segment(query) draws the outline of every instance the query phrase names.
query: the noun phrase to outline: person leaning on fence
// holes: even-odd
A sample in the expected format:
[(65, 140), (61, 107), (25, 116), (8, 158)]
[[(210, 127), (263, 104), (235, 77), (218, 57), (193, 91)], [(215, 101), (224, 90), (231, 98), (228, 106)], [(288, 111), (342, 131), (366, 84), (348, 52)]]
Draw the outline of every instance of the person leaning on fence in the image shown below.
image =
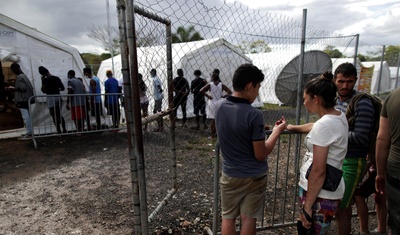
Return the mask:
[(41, 66), (37, 69), (42, 76), (42, 84), (41, 91), (47, 95), (57, 95), (55, 96), (47, 96), (47, 105), (49, 109), (50, 114), (57, 129), (58, 134), (61, 134), (61, 127), (62, 125), (63, 133), (67, 133), (66, 127), (65, 120), (61, 113), (62, 107), (62, 99), (60, 95), (60, 91), (66, 90), (60, 78), (56, 76), (51, 75), (47, 68)]
[[(150, 74), (152, 78), (153, 84), (153, 88), (154, 106), (153, 113), (161, 112), (162, 108), (163, 92), (162, 85), (161, 81), (157, 75), (157, 73), (155, 69), (151, 69)], [(162, 132), (163, 130), (163, 119), (162, 117), (157, 120), (157, 128), (154, 129), (154, 132)]]
[[(119, 101), (120, 95), (114, 94), (121, 92), (120, 87), (118, 81), (113, 76), (113, 74), (111, 70), (107, 70), (106, 73), (107, 79), (104, 84), (106, 96), (105, 97), (105, 105), (107, 109), (107, 114), (112, 116), (113, 126), (114, 128), (118, 128), (120, 119), (120, 112)], [(113, 94), (111, 95), (106, 95), (108, 94)]]
[(379, 128), (376, 145), (376, 162), (377, 168), (376, 187), (376, 191), (381, 194), (385, 194), (387, 199), (388, 211), (388, 226), (390, 227), (392, 234), (400, 234), (400, 153), (400, 114), (399, 110), (400, 104), (400, 88), (397, 88), (389, 94), (384, 103), (381, 112)]
[[(352, 210), (351, 205), (353, 201), (354, 193), (363, 177), (366, 167), (366, 159), (371, 141), (370, 136), (370, 132), (373, 128), (374, 124), (374, 116), (375, 112), (371, 100), (367, 98), (363, 98), (356, 103), (354, 109), (354, 121), (350, 124), (349, 122), (348, 139), (348, 147), (342, 170), (345, 184), (345, 191), (340, 205), (335, 214), (337, 229), (339, 235), (346, 235), (351, 233), (351, 222)], [(334, 81), (336, 85), (338, 95), (335, 108), (345, 113), (346, 113), (350, 102), (357, 93), (354, 89), (357, 79), (357, 71), (354, 65), (350, 63), (343, 63), (337, 67), (334, 73)]]
[(236, 227), (235, 221), (236, 217), (240, 215), (241, 222), (241, 234), (255, 234), (256, 230), (256, 220), (262, 216), (264, 195), (266, 190), (268, 168), (266, 159), (273, 149), (280, 134), (286, 127), (286, 121), (284, 117), (277, 121), (269, 137), (265, 140), (266, 136), (264, 126), (263, 112), (251, 106), (258, 94), (261, 82), (264, 80), (264, 75), (256, 66), (249, 64), (243, 64), (236, 69), (232, 81), (234, 90), (233, 94), (225, 99), (220, 101), (217, 108), (215, 117), (218, 137), (223, 158), (222, 163), (222, 174), (220, 179), (221, 195), (222, 219), (222, 234), (235, 234)]
[[(86, 103), (86, 97), (84, 96), (69, 96), (68, 95), (67, 100), (66, 108), (71, 111), (71, 118), (75, 123), (76, 129), (78, 132), (82, 132), (84, 128), (84, 122), (86, 118), (86, 107), (85, 109)], [(73, 70), (69, 70), (67, 74), (67, 76), (69, 79), (67, 85), (68, 93), (69, 95), (80, 94), (86, 94), (86, 92), (83, 83), (76, 78), (75, 75), (75, 71)]]
[[(26, 133), (20, 138), (21, 140), (25, 139), (29, 139), (32, 135), (32, 125), (30, 117), (29, 104), (29, 100), (34, 94), (33, 87), (30, 81), (26, 75), (22, 71), (19, 65), (15, 62), (10, 65), (11, 71), (16, 75), (16, 79), (14, 89), (15, 89), (14, 98), (15, 106), (20, 110), (26, 129)], [(30, 104), (36, 100), (33, 97)]]
[(183, 116), (181, 126), (184, 127), (187, 119), (186, 114), (187, 116), (186, 111), (187, 99), (189, 92), (189, 84), (185, 77), (184, 79), (184, 74), (182, 69), (178, 69), (177, 71), (178, 77), (174, 78), (173, 82), (175, 95), (173, 100), (174, 104), (174, 106), (175, 120), (177, 117), (177, 110), (179, 106), (181, 107), (182, 115)]
[[(346, 155), (348, 140), (348, 124), (345, 114), (335, 109), (335, 100), (337, 88), (332, 80), (333, 76), (331, 72), (326, 72), (321, 76), (311, 80), (305, 85), (303, 97), (304, 101), (304, 105), (309, 113), (316, 113), (320, 119), (313, 124), (297, 125), (288, 125), (286, 129), (304, 133), (308, 133), (305, 139), (306, 151), (300, 171), (299, 189), (300, 205), (301, 210), (298, 225), (298, 234), (306, 234), (307, 230), (311, 231), (311, 234), (327, 234), (334, 214), (339, 205), (344, 193), (345, 187), (341, 174), (342, 165)], [(328, 179), (336, 184), (329, 189), (325, 183)], [(331, 177), (330, 170), (332, 170), (339, 173), (338, 177)], [(328, 168), (328, 165), (335, 168)]]
[[(221, 82), (219, 75), (219, 69), (218, 72), (217, 73), (215, 69), (211, 76), (212, 81), (202, 88), (201, 88), (200, 92), (206, 97), (209, 99), (208, 104), (209, 109), (208, 116), (211, 120), (210, 124), (211, 132), (210, 139), (214, 139), (216, 136), (215, 117), (216, 107), (220, 99), (224, 98), (231, 94), (232, 94), (231, 90), (225, 85)], [(224, 96), (223, 93), (225, 90), (226, 94)], [(205, 93), (209, 91), (209, 94)]]
[(205, 109), (206, 108), (206, 104), (204, 95), (200, 92), (201, 88), (207, 85), (207, 81), (199, 76), (201, 76), (201, 71), (199, 70), (195, 70), (194, 72), (195, 78), (191, 83), (191, 93), (192, 91), (194, 97), (193, 100), (194, 113), (196, 117), (196, 125), (193, 129), (199, 130), (200, 128), (200, 114), (199, 116), (200, 112), (203, 118), (202, 122), (204, 130), (205, 129), (207, 129), (206, 121), (207, 117)]
[[(148, 115), (149, 98), (148, 97), (146, 93), (147, 91), (147, 87), (144, 81), (143, 82), (143, 77), (141, 73), (138, 73), (138, 80), (140, 101), (140, 105), (142, 113), (142, 117), (147, 117)], [(144, 126), (144, 127), (143, 131), (147, 131), (147, 127), (148, 125), (147, 122)]]
[(90, 94), (97, 94), (95, 95), (90, 96), (91, 116), (95, 116), (97, 126), (97, 130), (103, 129), (102, 128), (101, 117), (103, 114), (103, 110), (101, 92), (101, 86), (100, 79), (97, 77), (92, 75), (92, 70), (89, 68), (83, 68), (83, 73), (86, 77), (90, 78), (90, 88), (89, 90)]

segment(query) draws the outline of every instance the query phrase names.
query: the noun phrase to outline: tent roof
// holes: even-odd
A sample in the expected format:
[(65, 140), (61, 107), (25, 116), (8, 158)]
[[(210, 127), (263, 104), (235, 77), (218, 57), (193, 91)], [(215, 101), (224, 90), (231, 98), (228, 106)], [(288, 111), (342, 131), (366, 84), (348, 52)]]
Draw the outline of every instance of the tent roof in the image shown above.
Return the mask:
[(69, 45), (55, 39), (37, 30), (19, 22), (12, 19), (2, 14), (0, 14), (0, 24), (2, 24), (8, 27), (25, 34), (30, 36), (38, 40), (46, 43), (54, 47), (73, 55), (77, 63), (78, 63), (83, 69), (85, 65), (83, 63), (78, 50), (75, 48)]

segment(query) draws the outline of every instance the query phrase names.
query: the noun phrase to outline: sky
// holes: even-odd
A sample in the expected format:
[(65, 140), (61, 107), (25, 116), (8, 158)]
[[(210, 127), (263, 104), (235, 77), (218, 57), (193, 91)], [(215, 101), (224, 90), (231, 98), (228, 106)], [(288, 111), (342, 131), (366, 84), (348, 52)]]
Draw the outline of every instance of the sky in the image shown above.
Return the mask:
[[(400, 1), (396, 0), (283, 0), (276, 1), (263, 0), (236, 0), (236, 4), (240, 4), (251, 9), (286, 15), (301, 23), (303, 10), (307, 8), (307, 25), (336, 34), (351, 35), (360, 34), (360, 42), (369, 45), (400, 45), (400, 29), (398, 25), (400, 21)], [(75, 47), (81, 52), (98, 53), (104, 52), (103, 45), (88, 37), (90, 25), (101, 26), (107, 25), (107, 15), (106, 4), (108, 0), (70, 0), (66, 1), (46, 0), (14, 0), (1, 2), (0, 13), (42, 32), (58, 40)], [(117, 26), (116, 0), (109, 0), (110, 16), (111, 25)], [(169, 7), (167, 0), (142, 0), (138, 2), (152, 1), (154, 8), (164, 9)], [(192, 1), (201, 2), (211, 8), (216, 4), (222, 4), (224, 0), (188, 0)], [(226, 3), (233, 4), (234, 0), (225, 0)], [(175, 0), (178, 4), (184, 0)]]

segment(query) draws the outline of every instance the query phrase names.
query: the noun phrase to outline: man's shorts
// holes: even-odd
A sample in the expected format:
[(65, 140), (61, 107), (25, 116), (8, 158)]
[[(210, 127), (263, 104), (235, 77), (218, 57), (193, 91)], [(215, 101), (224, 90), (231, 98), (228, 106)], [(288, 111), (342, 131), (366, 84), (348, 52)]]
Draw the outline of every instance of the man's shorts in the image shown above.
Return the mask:
[(263, 203), (265, 196), (267, 181), (267, 175), (263, 175), (258, 177), (252, 178), (236, 178), (227, 176), (223, 174), (220, 179), (221, 192), (221, 196), (222, 218), (227, 219), (234, 219), (241, 214), (243, 214), (251, 218), (261, 218), (263, 210)]
[(362, 180), (366, 165), (367, 162), (365, 157), (361, 158), (346, 158), (344, 161), (342, 169), (343, 173), (343, 177), (345, 184), (345, 191), (343, 196), (342, 201), (339, 207), (341, 209), (348, 209), (351, 204), (353, 200), (354, 193), (357, 188), (360, 181)]
[(72, 106), (71, 109), (71, 116), (72, 120), (80, 120), (85, 118), (85, 111), (83, 106)]

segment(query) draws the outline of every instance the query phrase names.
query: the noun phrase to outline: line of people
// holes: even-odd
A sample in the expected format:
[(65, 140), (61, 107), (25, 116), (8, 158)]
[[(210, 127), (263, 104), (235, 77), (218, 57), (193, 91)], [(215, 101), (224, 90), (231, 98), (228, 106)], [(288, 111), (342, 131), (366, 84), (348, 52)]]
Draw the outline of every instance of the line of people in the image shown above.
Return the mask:
[[(303, 94), (304, 104), (308, 112), (318, 114), (318, 121), (301, 125), (291, 125), (286, 123), (285, 117), (277, 120), (271, 134), (265, 139), (264, 121), (262, 112), (251, 106), (258, 94), (264, 75), (256, 66), (249, 64), (242, 65), (235, 71), (232, 81), (234, 93), (218, 104), (216, 115), (216, 127), (222, 154), (222, 174), (220, 178), (222, 217), (222, 234), (236, 234), (236, 217), (241, 216), (241, 234), (256, 234), (256, 219), (261, 218), (266, 189), (268, 165), (266, 160), (283, 130), (288, 130), (306, 133), (305, 142), (306, 150), (300, 170), (299, 185), (300, 212), (297, 226), (298, 234), (327, 234), (333, 217), (336, 217), (337, 231), (339, 235), (351, 235), (351, 217), (355, 191), (363, 191), (356, 194), (357, 208), (365, 204), (365, 198), (375, 192), (375, 197), (378, 225), (377, 234), (386, 234), (386, 216), (387, 212), (385, 195), (387, 197), (389, 217), (388, 224), (394, 234), (400, 234), (400, 207), (397, 199), (400, 194), (400, 155), (399, 126), (400, 114), (396, 109), (400, 103), (400, 89), (395, 90), (386, 100), (382, 109), (376, 148), (377, 175), (372, 184), (362, 182), (367, 168), (367, 155), (371, 144), (370, 131), (373, 127), (375, 110), (370, 99), (361, 99), (353, 106), (353, 122), (349, 122), (345, 114), (352, 99), (357, 93), (354, 89), (357, 79), (357, 70), (351, 63), (344, 63), (337, 67), (334, 74), (328, 72), (306, 83)], [(368, 209), (359, 211), (360, 225), (360, 234), (368, 234)]]

